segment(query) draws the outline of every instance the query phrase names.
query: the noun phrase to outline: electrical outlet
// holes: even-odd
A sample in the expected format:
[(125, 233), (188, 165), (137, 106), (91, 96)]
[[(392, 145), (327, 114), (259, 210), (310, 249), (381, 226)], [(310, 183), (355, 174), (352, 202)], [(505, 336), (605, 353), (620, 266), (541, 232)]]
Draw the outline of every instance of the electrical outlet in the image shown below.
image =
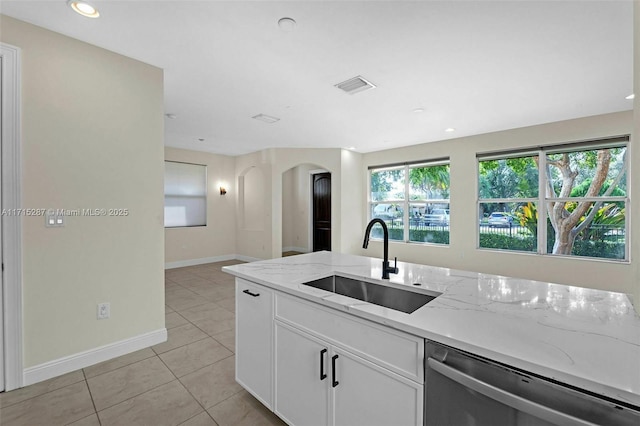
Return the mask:
[(106, 319), (110, 318), (110, 303), (101, 303), (97, 305), (97, 319)]

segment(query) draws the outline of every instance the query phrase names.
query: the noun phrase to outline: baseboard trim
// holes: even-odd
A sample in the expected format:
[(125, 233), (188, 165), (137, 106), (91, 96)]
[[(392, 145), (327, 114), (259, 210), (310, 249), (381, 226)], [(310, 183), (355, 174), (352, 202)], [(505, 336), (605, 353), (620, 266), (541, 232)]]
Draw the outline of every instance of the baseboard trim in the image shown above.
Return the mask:
[(85, 351), (51, 361), (35, 366), (24, 369), (23, 378), (23, 385), (26, 386), (36, 383), (71, 372), (139, 350), (167, 341), (167, 330), (163, 328), (158, 330)]
[(235, 259), (238, 260), (246, 262), (253, 262), (257, 261), (264, 260), (264, 259), (257, 258), (248, 256), (240, 255), (235, 255)]
[(218, 262), (232, 260), (239, 258), (234, 254), (229, 254), (231, 255), (226, 255), (211, 257), (195, 259), (191, 259), (179, 261), (169, 262), (165, 263), (165, 270), (177, 268)]
[(306, 247), (299, 247), (291, 246), (289, 247), (283, 247), (282, 251), (284, 252), (293, 251), (293, 252), (308, 253), (309, 251), (310, 250)]

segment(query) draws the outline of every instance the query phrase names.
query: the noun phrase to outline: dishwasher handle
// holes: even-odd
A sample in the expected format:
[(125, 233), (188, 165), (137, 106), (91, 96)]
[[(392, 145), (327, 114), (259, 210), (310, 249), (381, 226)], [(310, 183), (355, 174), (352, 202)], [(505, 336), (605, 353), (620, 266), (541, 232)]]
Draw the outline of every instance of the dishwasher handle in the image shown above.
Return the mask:
[(571, 426), (598, 426), (595, 424), (531, 401), (482, 381), (475, 378), (447, 365), (433, 358), (429, 357), (427, 361), (429, 367), (444, 376), (464, 386), (485, 396), (515, 409), (529, 414), (555, 424)]

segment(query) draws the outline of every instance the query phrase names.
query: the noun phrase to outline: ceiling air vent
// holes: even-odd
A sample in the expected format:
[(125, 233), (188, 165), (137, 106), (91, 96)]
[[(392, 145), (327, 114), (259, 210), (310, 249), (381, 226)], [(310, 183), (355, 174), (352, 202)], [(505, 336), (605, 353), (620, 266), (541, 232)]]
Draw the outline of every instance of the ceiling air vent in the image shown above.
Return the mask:
[(376, 88), (376, 86), (362, 77), (361, 76), (357, 76), (334, 86), (344, 91), (349, 94), (354, 94), (366, 90)]
[(274, 123), (280, 120), (279, 118), (266, 115), (267, 114), (259, 114), (251, 118), (270, 124)]

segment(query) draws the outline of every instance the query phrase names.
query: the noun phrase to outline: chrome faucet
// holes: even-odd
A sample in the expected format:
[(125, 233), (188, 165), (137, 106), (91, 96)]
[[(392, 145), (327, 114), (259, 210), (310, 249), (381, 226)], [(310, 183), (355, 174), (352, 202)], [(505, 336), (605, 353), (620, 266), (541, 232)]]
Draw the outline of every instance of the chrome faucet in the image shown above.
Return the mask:
[(389, 273), (398, 274), (397, 261), (397, 257), (395, 257), (393, 268), (389, 265), (388, 254), (388, 244), (389, 238), (388, 229), (386, 223), (382, 219), (378, 218), (373, 218), (368, 224), (366, 230), (363, 244), (363, 248), (367, 249), (369, 243), (370, 233), (373, 226), (377, 223), (381, 225), (383, 229), (384, 243), (384, 255), (382, 273), (382, 279), (389, 279)]

